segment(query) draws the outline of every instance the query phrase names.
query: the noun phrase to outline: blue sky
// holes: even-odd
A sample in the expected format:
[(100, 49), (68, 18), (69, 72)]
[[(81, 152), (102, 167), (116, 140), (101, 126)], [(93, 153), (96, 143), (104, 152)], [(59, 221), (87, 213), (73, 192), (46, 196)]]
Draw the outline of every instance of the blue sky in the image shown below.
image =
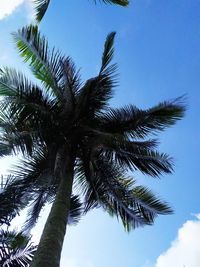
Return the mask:
[[(94, 211), (89, 214), (75, 227), (69, 227), (64, 246), (61, 267), (119, 267), (123, 266), (130, 267), (193, 267), (200, 267), (200, 217), (194, 215), (200, 213), (200, 204), (199, 195), (200, 181), (199, 177), (200, 169), (199, 159), (200, 139), (200, 122), (199, 118), (200, 96), (199, 90), (200, 78), (200, 0), (175, 0), (171, 1), (147, 0), (132, 0), (129, 8), (123, 8), (100, 4), (94, 5), (92, 0), (52, 0), (50, 7), (41, 25), (41, 30), (48, 38), (50, 44), (62, 50), (66, 55), (70, 55), (81, 69), (82, 77), (86, 79), (96, 74), (99, 68), (104, 41), (108, 33), (112, 31), (117, 31), (115, 43), (115, 60), (119, 66), (119, 85), (116, 89), (115, 96), (111, 102), (112, 106), (120, 106), (131, 103), (143, 108), (151, 107), (161, 101), (171, 99), (186, 94), (188, 110), (184, 119), (171, 128), (159, 135), (161, 141), (160, 150), (169, 154), (175, 159), (175, 171), (173, 175), (164, 176), (159, 180), (137, 175), (138, 182), (147, 185), (156, 193), (161, 196), (171, 204), (175, 211), (173, 215), (159, 217), (153, 226), (137, 229), (129, 234), (125, 233), (122, 227), (117, 221), (101, 211)], [(10, 33), (31, 21), (33, 13), (29, 0), (0, 0), (0, 66), (10, 65), (25, 70), (25, 66), (17, 55)], [(47, 210), (45, 211), (33, 233), (33, 238), (37, 240), (42, 229)], [(7, 161), (1, 161), (1, 170), (5, 168)], [(23, 221), (21, 217), (18, 221)]]

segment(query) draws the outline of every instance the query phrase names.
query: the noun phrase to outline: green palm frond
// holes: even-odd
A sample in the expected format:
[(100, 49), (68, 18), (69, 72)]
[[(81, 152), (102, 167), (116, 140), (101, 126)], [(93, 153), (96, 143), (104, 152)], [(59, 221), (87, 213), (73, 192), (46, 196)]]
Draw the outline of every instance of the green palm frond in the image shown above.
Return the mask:
[(52, 93), (52, 97), (54, 97), (58, 100), (62, 101), (62, 96), (59, 87), (59, 83), (61, 76), (61, 65), (60, 63), (64, 61), (64, 59), (60, 52), (55, 50), (54, 47), (51, 51), (49, 48), (48, 42), (44, 36), (41, 36), (37, 26), (30, 25), (23, 28), (17, 32), (13, 33), (13, 36), (17, 46), (20, 54), (24, 59), (25, 62), (29, 62), (29, 64), (33, 73), (45, 86), (48, 91)]
[(184, 100), (183, 96), (174, 100), (167, 102), (168, 101), (163, 102), (156, 106), (147, 110), (143, 110), (139, 109), (132, 105), (130, 105), (120, 109), (111, 109), (101, 117), (102, 122), (102, 126), (105, 131), (113, 133), (118, 133), (127, 135), (133, 138), (143, 138), (147, 135), (152, 133), (156, 133), (156, 131), (162, 131), (166, 129), (166, 128), (175, 124), (177, 120), (180, 120), (184, 115), (185, 109)]

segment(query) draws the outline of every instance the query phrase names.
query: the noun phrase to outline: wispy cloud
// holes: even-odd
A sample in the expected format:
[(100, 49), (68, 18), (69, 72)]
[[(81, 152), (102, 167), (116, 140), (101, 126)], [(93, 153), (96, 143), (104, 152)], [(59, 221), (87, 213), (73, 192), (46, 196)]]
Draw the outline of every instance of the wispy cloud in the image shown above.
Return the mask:
[(155, 267), (155, 265), (153, 263), (148, 260), (146, 260), (146, 261), (142, 267)]
[(27, 14), (27, 18), (29, 23), (35, 20), (35, 6), (33, 0), (28, 0), (24, 3), (26, 4)]
[(155, 267), (199, 267), (200, 265), (200, 215), (199, 213), (194, 220), (189, 220), (179, 229), (177, 237), (175, 241), (173, 241), (169, 249), (160, 255), (157, 260), (156, 263)]
[(17, 10), (22, 7), (25, 7), (26, 12), (23, 12), (22, 15), (24, 18), (25, 16), (29, 24), (31, 22), (34, 20), (35, 11), (34, 8), (33, 0), (0, 0), (0, 20), (2, 20), (6, 18), (12, 14)]
[(0, 3), (0, 20), (1, 20), (10, 15), (21, 5), (24, 3), (24, 0), (1, 0)]

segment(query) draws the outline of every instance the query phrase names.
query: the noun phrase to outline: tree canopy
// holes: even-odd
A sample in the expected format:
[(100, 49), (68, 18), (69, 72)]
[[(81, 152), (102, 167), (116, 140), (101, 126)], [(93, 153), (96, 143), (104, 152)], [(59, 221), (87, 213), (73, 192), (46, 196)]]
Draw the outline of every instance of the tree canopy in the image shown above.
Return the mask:
[[(13, 34), (20, 54), (29, 65), (34, 76), (38, 79), (39, 83), (31, 82), (24, 74), (8, 67), (1, 69), (0, 78), (0, 94), (3, 98), (0, 104), (0, 117), (1, 135), (0, 152), (1, 156), (21, 153), (24, 157), (21, 163), (12, 172), (13, 177), (0, 197), (3, 203), (0, 213), (0, 222), (9, 224), (12, 218), (23, 208), (27, 205), (31, 206), (25, 226), (25, 231), (34, 226), (44, 205), (54, 202), (38, 250), (41, 251), (44, 247), (56, 255), (55, 264), (51, 258), (46, 266), (57, 266), (60, 255), (55, 250), (60, 251), (60, 244), (64, 237), (66, 225), (64, 227), (59, 239), (57, 233), (59, 229), (59, 220), (63, 221), (61, 214), (67, 223), (77, 221), (81, 215), (86, 213), (93, 208), (101, 207), (111, 215), (120, 218), (126, 230), (130, 230), (135, 227), (153, 224), (155, 217), (160, 214), (168, 214), (172, 212), (168, 204), (157, 197), (147, 188), (136, 184), (136, 179), (131, 177), (128, 171), (135, 173), (139, 171), (143, 174), (158, 178), (161, 174), (173, 172), (173, 160), (166, 154), (157, 151), (158, 140), (151, 138), (152, 134), (156, 134), (175, 124), (184, 114), (185, 108), (181, 98), (170, 101), (166, 101), (146, 110), (140, 109), (132, 104), (119, 108), (110, 108), (109, 101), (113, 95), (113, 89), (117, 84), (117, 65), (112, 63), (114, 52), (114, 44), (115, 32), (110, 33), (105, 41), (100, 70), (97, 75), (83, 83), (72, 59), (63, 55), (54, 48), (50, 49), (47, 39), (39, 32), (37, 26), (27, 26)], [(59, 245), (53, 248), (52, 242), (56, 244), (56, 240)]]

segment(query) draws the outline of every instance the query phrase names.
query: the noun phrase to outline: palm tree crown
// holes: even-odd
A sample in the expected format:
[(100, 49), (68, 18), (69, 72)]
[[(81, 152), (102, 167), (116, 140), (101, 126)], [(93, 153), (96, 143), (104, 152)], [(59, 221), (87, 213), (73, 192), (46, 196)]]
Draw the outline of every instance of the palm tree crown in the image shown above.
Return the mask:
[[(145, 110), (140, 109), (133, 105), (129, 105), (122, 108), (109, 108), (109, 101), (113, 95), (113, 87), (117, 86), (116, 75), (117, 65), (111, 63), (114, 51), (113, 45), (115, 33), (109, 34), (105, 42), (101, 67), (97, 76), (88, 80), (83, 84), (71, 58), (64, 56), (54, 49), (50, 49), (47, 41), (39, 32), (37, 26), (29, 26), (23, 28), (13, 35), (21, 55), (30, 65), (31, 70), (35, 77), (40, 80), (40, 85), (31, 82), (22, 74), (11, 68), (5, 68), (1, 70), (0, 83), (0, 95), (4, 96), (1, 102), (0, 116), (1, 132), (0, 155), (5, 155), (22, 153), (25, 158), (21, 164), (13, 171), (13, 180), (7, 185), (7, 189), (0, 195), (2, 206), (0, 210), (0, 222), (9, 224), (11, 219), (26, 205), (32, 205), (25, 226), (25, 230), (30, 229), (35, 223), (44, 205), (58, 200), (63, 203), (60, 199), (62, 194), (68, 194), (71, 200), (65, 216), (69, 216), (68, 221), (76, 222), (81, 213), (85, 213), (95, 207), (101, 207), (109, 213), (120, 218), (126, 230), (152, 223), (157, 215), (171, 213), (171, 208), (164, 202), (155, 197), (151, 191), (144, 187), (135, 184), (135, 180), (127, 175), (128, 170), (141, 172), (156, 178), (163, 173), (172, 173), (172, 161), (169, 156), (156, 150), (157, 140), (148, 139), (148, 135), (161, 131), (172, 125), (184, 115), (184, 107), (180, 98), (170, 102), (163, 102), (152, 108)], [(73, 177), (69, 185), (63, 184), (70, 181), (69, 177)]]

